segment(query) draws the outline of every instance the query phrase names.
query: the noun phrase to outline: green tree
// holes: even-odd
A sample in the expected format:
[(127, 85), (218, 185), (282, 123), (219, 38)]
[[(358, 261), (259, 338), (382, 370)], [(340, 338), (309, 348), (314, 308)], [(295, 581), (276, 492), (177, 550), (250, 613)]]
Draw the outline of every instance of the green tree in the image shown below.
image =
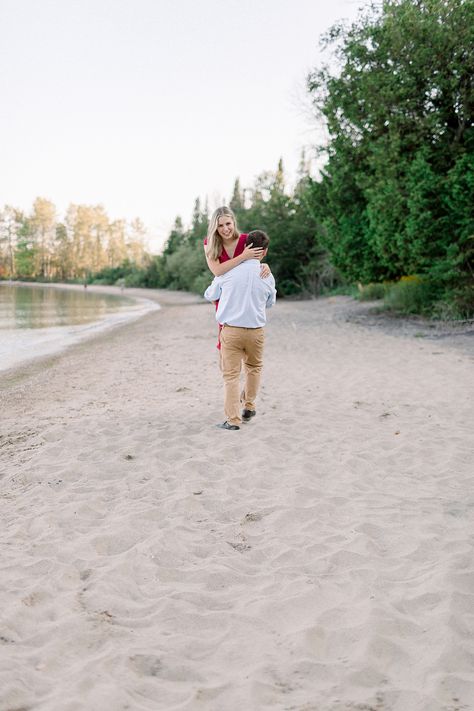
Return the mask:
[(335, 47), (337, 69), (325, 67), (314, 71), (308, 78), (308, 88), (318, 115), (325, 119), (329, 133), (326, 164), (318, 192), (318, 212), (323, 228), (321, 236), (335, 263), (348, 278), (365, 281), (392, 279), (414, 271), (432, 278), (450, 272), (453, 283), (463, 279), (466, 260), (457, 260), (453, 255), (463, 251), (463, 229), (458, 221), (451, 228), (449, 221), (455, 166), (472, 155), (474, 114), (474, 3), (470, 0), (386, 0), (381, 7), (374, 5), (349, 27), (335, 26), (324, 39), (325, 47)]
[(34, 279), (37, 275), (35, 269), (38, 262), (37, 257), (37, 246), (33, 238), (32, 233), (31, 221), (29, 217), (21, 213), (21, 217), (19, 220), (19, 226), (16, 243), (15, 257), (16, 277), (26, 279)]
[(234, 185), (231, 200), (230, 198), (229, 206), (232, 210), (236, 216), (237, 224), (240, 226), (243, 222), (245, 218), (245, 201), (244, 192), (241, 187), (239, 178), (237, 178), (234, 183)]
[(181, 246), (187, 241), (187, 237), (184, 228), (182, 220), (180, 216), (177, 216), (174, 223), (173, 227), (164, 246), (163, 255), (167, 256), (174, 253)]
[(200, 198), (196, 198), (192, 216), (192, 221), (190, 230), (187, 233), (188, 242), (192, 245), (202, 244), (207, 234), (208, 226), (208, 211), (207, 204), (202, 210)]

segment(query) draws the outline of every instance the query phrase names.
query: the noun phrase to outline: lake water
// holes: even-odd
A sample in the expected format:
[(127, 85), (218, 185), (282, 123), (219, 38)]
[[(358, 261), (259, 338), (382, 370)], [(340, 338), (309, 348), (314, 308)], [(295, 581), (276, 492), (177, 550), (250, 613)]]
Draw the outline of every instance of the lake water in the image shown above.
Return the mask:
[(81, 341), (99, 331), (139, 317), (149, 311), (159, 309), (158, 304), (147, 299), (136, 299), (125, 296), (99, 293), (84, 289), (71, 289), (32, 285), (19, 285), (0, 282), (0, 371), (10, 368), (34, 357), (49, 355), (59, 351), (72, 344)]

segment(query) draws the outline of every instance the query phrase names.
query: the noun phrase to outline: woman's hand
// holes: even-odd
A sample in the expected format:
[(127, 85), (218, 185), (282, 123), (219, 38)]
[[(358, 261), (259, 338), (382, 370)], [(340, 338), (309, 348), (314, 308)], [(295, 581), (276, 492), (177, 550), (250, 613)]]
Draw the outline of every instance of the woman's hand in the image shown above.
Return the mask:
[(252, 244), (248, 244), (245, 248), (241, 254), (243, 261), (250, 259), (260, 259), (263, 253), (263, 249), (256, 247), (254, 248)]
[(261, 264), (260, 272), (260, 276), (261, 278), (265, 278), (269, 276), (271, 273), (271, 271), (268, 265), (266, 264)]

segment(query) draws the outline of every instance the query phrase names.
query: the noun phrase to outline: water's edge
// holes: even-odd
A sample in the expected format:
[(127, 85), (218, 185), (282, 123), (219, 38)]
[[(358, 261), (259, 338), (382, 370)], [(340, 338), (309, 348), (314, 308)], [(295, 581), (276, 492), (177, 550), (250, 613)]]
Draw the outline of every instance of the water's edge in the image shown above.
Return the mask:
[[(134, 302), (129, 308), (125, 308), (118, 313), (110, 313), (95, 321), (89, 323), (78, 325), (51, 327), (40, 329), (15, 329), (1, 331), (1, 337), (5, 350), (10, 352), (3, 355), (0, 360), (0, 374), (10, 373), (34, 361), (59, 354), (68, 348), (104, 332), (138, 319), (153, 311), (159, 310), (161, 306), (156, 299), (154, 294), (150, 294), (151, 298), (135, 294), (117, 287), (100, 287), (88, 286), (87, 291), (91, 293), (126, 297)], [(80, 285), (54, 284), (39, 284), (28, 282), (2, 282), (8, 286), (27, 286), (33, 288), (48, 288), (62, 290), (74, 290), (84, 292), (84, 287)]]

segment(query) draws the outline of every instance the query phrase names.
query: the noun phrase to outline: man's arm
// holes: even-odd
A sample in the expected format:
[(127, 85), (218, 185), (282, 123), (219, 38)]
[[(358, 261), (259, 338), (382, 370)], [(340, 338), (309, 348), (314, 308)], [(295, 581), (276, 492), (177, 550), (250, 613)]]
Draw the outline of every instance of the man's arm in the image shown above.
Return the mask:
[(219, 300), (222, 290), (221, 286), (222, 280), (221, 282), (221, 277), (215, 277), (211, 284), (206, 290), (204, 294), (204, 298), (209, 301), (213, 302)]
[(269, 292), (267, 297), (266, 308), (271, 308), (275, 304), (276, 300), (276, 292), (274, 276), (270, 274), (265, 280), (268, 284)]

